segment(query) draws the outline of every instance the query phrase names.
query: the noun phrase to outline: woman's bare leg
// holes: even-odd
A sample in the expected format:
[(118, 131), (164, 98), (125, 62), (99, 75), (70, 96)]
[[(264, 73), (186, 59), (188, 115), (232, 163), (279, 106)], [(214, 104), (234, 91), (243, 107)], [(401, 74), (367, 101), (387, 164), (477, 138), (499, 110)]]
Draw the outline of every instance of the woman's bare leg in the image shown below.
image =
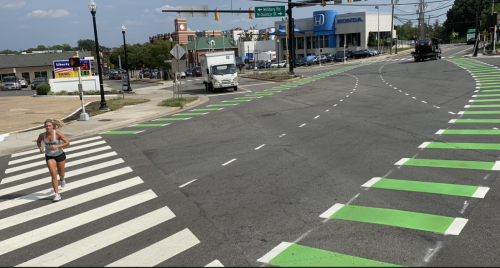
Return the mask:
[(56, 160), (51, 160), (46, 162), (49, 169), (52, 179), (52, 185), (55, 193), (58, 194), (58, 187), (57, 170)]

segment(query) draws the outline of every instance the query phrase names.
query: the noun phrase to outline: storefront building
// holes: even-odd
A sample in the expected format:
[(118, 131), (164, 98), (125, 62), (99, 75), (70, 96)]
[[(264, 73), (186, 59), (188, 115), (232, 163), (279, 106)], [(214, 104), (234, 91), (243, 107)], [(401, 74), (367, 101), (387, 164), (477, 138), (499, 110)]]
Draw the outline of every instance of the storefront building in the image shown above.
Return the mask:
[[(354, 51), (367, 48), (370, 33), (376, 36), (379, 28), (380, 30), (380, 40), (386, 40), (385, 36), (390, 36), (391, 22), (391, 14), (382, 14), (361, 12), (342, 14), (338, 14), (336, 10), (324, 10), (314, 12), (311, 18), (295, 19), (294, 31), (295, 37), (295, 54), (297, 59), (303, 58), (310, 55), (316, 55), (328, 53), (335, 53), (339, 50), (343, 50), (344, 40), (346, 40), (349, 50)], [(275, 21), (276, 32), (271, 33), (276, 35), (276, 49), (282, 59), (286, 57), (286, 53), (288, 46), (286, 35), (286, 27), (287, 21)]]

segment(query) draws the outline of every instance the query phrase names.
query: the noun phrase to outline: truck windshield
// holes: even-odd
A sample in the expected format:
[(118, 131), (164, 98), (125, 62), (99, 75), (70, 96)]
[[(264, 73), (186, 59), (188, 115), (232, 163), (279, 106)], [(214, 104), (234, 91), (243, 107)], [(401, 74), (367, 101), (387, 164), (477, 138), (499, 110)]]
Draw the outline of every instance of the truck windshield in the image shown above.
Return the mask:
[(225, 64), (221, 65), (218, 65), (212, 66), (212, 71), (213, 75), (217, 75), (232, 74), (236, 73), (236, 71), (235, 64)]

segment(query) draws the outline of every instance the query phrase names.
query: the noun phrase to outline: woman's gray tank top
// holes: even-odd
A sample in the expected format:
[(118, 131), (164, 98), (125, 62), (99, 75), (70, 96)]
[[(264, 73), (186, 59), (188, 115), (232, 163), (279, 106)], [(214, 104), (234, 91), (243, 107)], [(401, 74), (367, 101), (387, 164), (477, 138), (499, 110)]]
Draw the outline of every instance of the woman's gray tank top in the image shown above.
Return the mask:
[(47, 142), (46, 139), (46, 131), (44, 134), (44, 140), (43, 140), (45, 144), (45, 153), (47, 156), (51, 156), (53, 157), (61, 155), (64, 152), (62, 148), (52, 149), (49, 147), (52, 145), (57, 145), (61, 144), (61, 141), (57, 139), (56, 131), (54, 129), (53, 140), (52, 142)]

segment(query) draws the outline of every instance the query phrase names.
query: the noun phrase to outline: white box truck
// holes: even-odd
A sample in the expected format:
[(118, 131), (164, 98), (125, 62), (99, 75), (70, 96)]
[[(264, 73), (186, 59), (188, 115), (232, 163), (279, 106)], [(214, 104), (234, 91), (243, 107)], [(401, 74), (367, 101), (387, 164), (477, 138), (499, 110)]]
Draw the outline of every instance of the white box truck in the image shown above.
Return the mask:
[(234, 51), (229, 51), (225, 52), (209, 53), (200, 56), (203, 81), (205, 85), (206, 90), (215, 92), (227, 88), (233, 88), (234, 91), (237, 91), (238, 85), (238, 78)]

